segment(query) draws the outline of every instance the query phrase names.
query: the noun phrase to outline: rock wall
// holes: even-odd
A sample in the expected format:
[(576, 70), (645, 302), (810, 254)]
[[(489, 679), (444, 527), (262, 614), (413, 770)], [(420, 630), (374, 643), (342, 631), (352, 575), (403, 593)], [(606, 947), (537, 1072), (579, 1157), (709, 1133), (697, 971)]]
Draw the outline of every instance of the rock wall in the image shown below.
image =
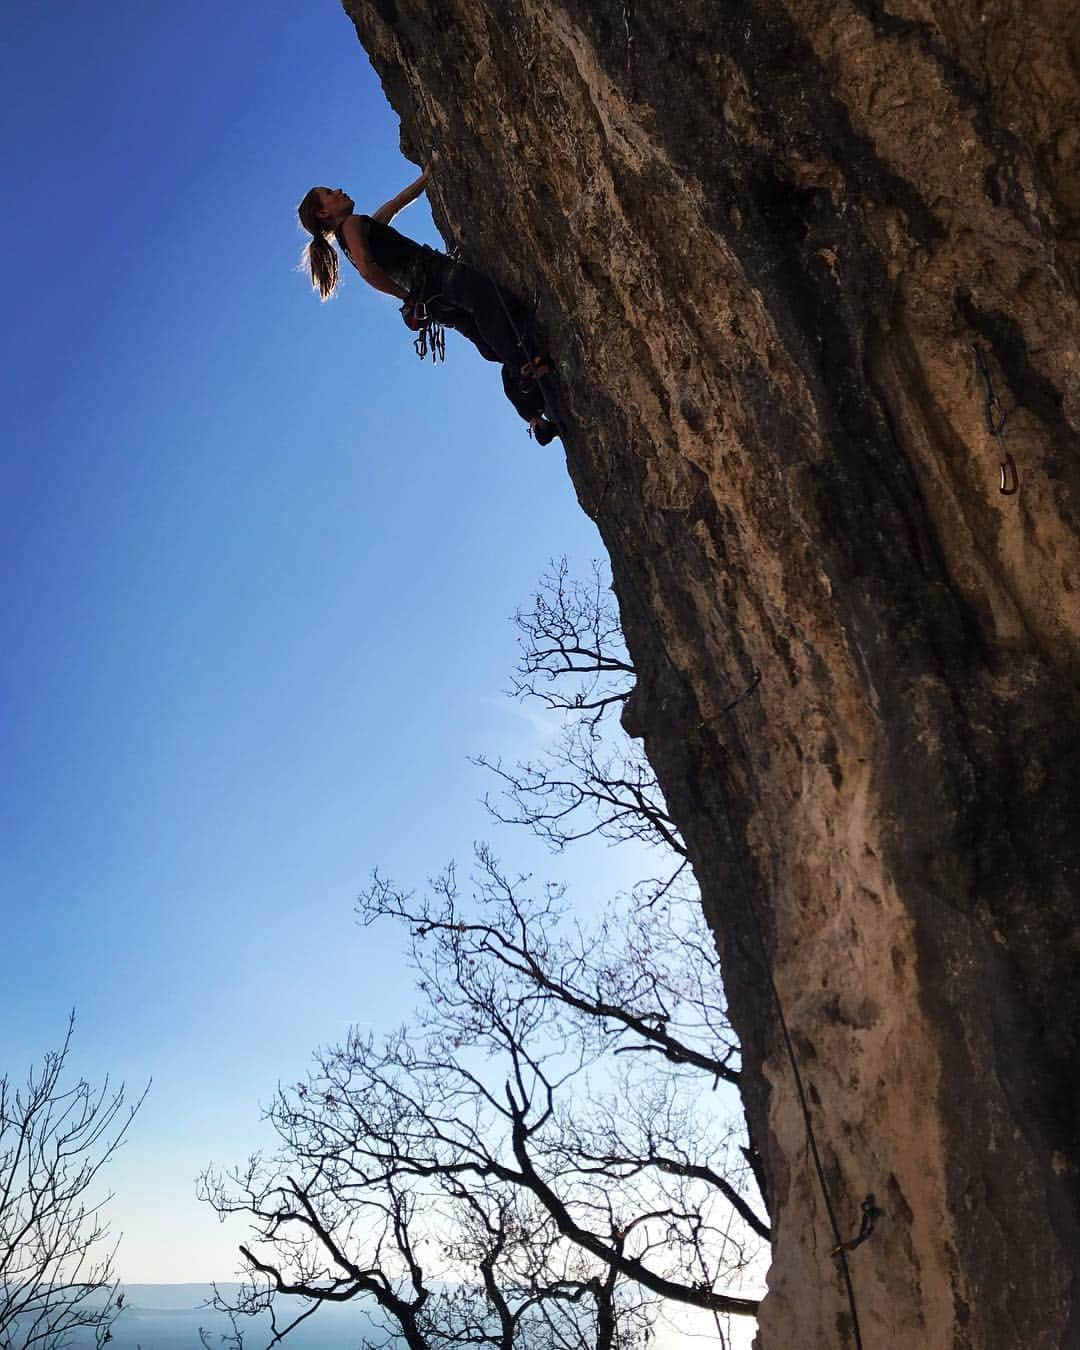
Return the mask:
[[(689, 846), (726, 966), (732, 1018), (745, 1044), (748, 1117), (763, 1160), (777, 1237), (759, 1338), (764, 1350), (812, 1350), (857, 1344), (762, 956), (762, 936), (806, 1087), (838, 1227), (853, 1235), (869, 1192), (885, 1215), (849, 1259), (862, 1346), (900, 1350), (1035, 1350), (1080, 1345), (1080, 1156), (1078, 927), (1080, 372), (1077, 289), (1080, 260), (1080, 22), (1063, 0), (389, 0), (345, 0), (402, 123), (403, 149), (434, 168), (436, 219), (467, 257), (534, 301), (559, 369), (568, 471), (606, 543), (640, 684), (626, 723), (645, 743)], [(976, 345), (1008, 417), (1004, 446), (987, 431)], [(1008, 452), (1019, 474), (1019, 493), (1000, 495), (999, 462)]]

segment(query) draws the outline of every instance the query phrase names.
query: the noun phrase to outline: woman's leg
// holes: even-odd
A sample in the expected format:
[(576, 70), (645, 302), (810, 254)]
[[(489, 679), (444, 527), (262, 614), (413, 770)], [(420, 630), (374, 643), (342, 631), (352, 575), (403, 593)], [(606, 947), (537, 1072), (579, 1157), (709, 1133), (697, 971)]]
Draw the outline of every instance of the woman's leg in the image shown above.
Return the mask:
[(504, 364), (501, 372), (504, 391), (508, 399), (522, 418), (531, 424), (537, 419), (543, 417), (545, 410), (542, 392), (535, 379), (524, 381), (516, 367)]
[[(433, 308), (433, 318), (458, 332), (473, 344), (485, 361), (499, 362), (501, 357), (484, 340), (472, 316), (465, 310), (455, 307), (447, 307), (445, 311), (440, 311), (437, 305)], [(440, 313), (445, 313), (445, 318), (440, 318)]]
[[(417, 257), (415, 271), (409, 286), (410, 294), (423, 299), (432, 318), (438, 323), (452, 328), (470, 341), (485, 360), (502, 363), (508, 358), (488, 341), (476, 320), (469, 304), (463, 304), (457, 297), (462, 288), (454, 285), (453, 276), (462, 265), (434, 250), (425, 248)], [(466, 286), (463, 293), (471, 293)]]
[(526, 324), (527, 317), (524, 307), (516, 297), (498, 286), (482, 273), (462, 263), (455, 263), (444, 276), (445, 298), (471, 315), (486, 345), (497, 353), (502, 364), (518, 369), (535, 355), (529, 348)]
[[(524, 307), (517, 298), (491, 281), (482, 272), (437, 254), (438, 264), (432, 258), (428, 277), (429, 307), (432, 315), (469, 339), (485, 359), (502, 363), (502, 381), (505, 394), (521, 417), (535, 429), (544, 423), (545, 407), (543, 393), (536, 378), (521, 372), (533, 355), (526, 329), (527, 315)], [(553, 432), (541, 441), (546, 444), (552, 437)]]

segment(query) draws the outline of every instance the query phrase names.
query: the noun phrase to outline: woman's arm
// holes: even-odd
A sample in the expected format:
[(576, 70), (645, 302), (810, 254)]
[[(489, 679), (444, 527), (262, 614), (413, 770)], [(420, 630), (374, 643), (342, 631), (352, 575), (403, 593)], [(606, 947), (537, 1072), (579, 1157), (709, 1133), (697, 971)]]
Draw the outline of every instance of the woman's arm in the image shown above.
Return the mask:
[(429, 170), (425, 169), (421, 176), (395, 197), (383, 205), (370, 215), (372, 219), (386, 225), (390, 224), (399, 212), (418, 198), (424, 190), (429, 180), (430, 174)]
[(345, 220), (341, 230), (348, 252), (362, 278), (376, 290), (401, 299), (407, 298), (407, 294), (376, 262), (371, 252), (367, 236), (366, 222), (353, 214)]

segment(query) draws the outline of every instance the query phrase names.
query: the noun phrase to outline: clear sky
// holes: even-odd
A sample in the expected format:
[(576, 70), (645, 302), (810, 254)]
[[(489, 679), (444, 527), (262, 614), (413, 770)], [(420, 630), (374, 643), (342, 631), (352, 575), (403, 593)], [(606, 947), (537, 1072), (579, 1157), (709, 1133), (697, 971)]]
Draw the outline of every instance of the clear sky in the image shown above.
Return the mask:
[[(17, 1074), (61, 1035), (70, 1006), (79, 1009), (74, 1061), (83, 1073), (155, 1085), (112, 1176), (123, 1278), (133, 1282), (229, 1278), (235, 1241), (193, 1198), (193, 1178), (207, 1162), (238, 1162), (259, 1139), (259, 1103), (353, 1020), (385, 1025), (408, 1010), (398, 953), (354, 925), (352, 902), (373, 867), (418, 883), (483, 835), (517, 865), (570, 875), (520, 837), (495, 834), (477, 801), (486, 785), (468, 754), (526, 755), (536, 746), (537, 723), (502, 696), (515, 647), (508, 618), (552, 557), (566, 552), (582, 572), (600, 544), (572, 494), (559, 445), (535, 447), (502, 397), (497, 372), (451, 334), (446, 368), (420, 367), (394, 305), (351, 275), (338, 299), (322, 307), (295, 269), (303, 242), (294, 207), (310, 184), (343, 185), (370, 211), (416, 176), (399, 154), (397, 122), (337, 0), (221, 4), (221, 0), (40, 0), (8, 9), (2, 48), (4, 183), (0, 738), (1, 1068)], [(632, 879), (637, 860), (600, 850), (577, 860), (571, 879), (582, 899)], [(408, 232), (437, 243), (424, 203), (397, 222)]]

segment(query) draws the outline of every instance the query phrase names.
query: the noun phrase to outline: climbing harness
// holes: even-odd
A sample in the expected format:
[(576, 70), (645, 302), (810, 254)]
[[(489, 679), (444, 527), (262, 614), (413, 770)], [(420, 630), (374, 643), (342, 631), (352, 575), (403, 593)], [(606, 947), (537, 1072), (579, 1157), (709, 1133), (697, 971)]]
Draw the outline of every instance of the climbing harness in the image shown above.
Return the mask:
[[(422, 261), (412, 272), (408, 295), (400, 307), (400, 312), (405, 325), (416, 335), (412, 346), (422, 361), (430, 354), (433, 363), (445, 360), (445, 326), (432, 315), (430, 305), (439, 299), (438, 294), (419, 298), (426, 285)], [(343, 236), (337, 235), (338, 242), (345, 256), (356, 266)], [(424, 256), (436, 252), (425, 246), (421, 246), (416, 258), (421, 261)]]
[(410, 264), (409, 271), (404, 283), (408, 295), (399, 310), (406, 325), (415, 335), (413, 347), (421, 361), (430, 356), (433, 363), (445, 362), (446, 326), (453, 326), (453, 314), (456, 307), (443, 298), (446, 279), (442, 266), (444, 255), (425, 245), (420, 245)]
[(445, 326), (434, 319), (429, 309), (430, 301), (406, 299), (399, 310), (407, 327), (416, 334), (413, 345), (418, 356), (422, 361), (430, 354), (433, 363), (445, 360)]
[(988, 431), (999, 447), (1000, 455), (1000, 472), (999, 493), (1005, 496), (1015, 495), (1019, 490), (1019, 478), (1015, 460), (1006, 447), (1004, 433), (1008, 414), (995, 392), (986, 353), (975, 343), (972, 348), (975, 358), (977, 371), (983, 383), (985, 395), (984, 412)]

